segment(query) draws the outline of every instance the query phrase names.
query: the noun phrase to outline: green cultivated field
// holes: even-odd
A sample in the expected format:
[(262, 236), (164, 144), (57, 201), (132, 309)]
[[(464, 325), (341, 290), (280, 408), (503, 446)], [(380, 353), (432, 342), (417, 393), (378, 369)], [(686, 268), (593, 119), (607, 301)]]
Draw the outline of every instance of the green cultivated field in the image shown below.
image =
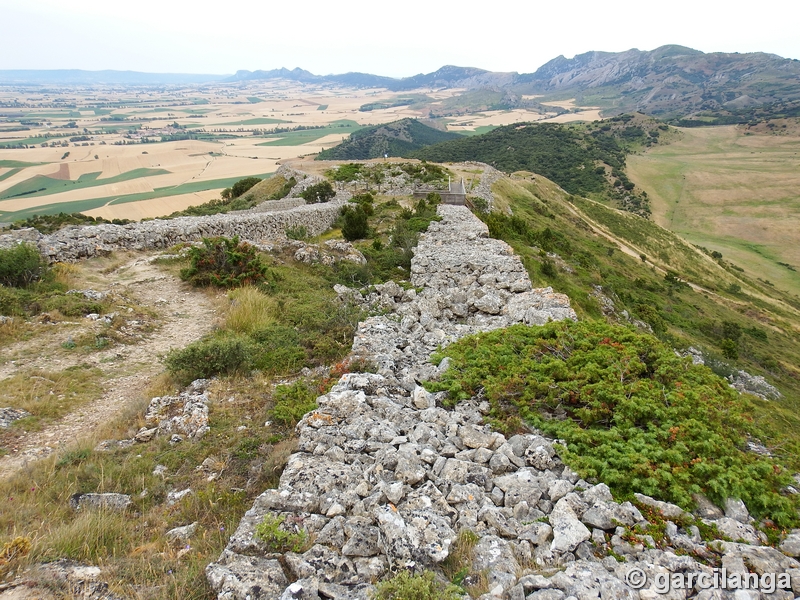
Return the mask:
[(627, 162), (630, 179), (649, 193), (654, 220), (693, 243), (723, 254), (724, 258), (743, 268), (752, 278), (758, 278), (792, 294), (800, 294), (800, 134), (790, 129), (785, 135), (752, 132), (732, 126), (683, 129), (683, 138), (669, 145), (657, 146), (645, 154), (629, 156)]
[[(14, 212), (0, 212), (0, 221), (11, 222), (31, 217), (35, 215), (48, 215), (63, 212), (68, 213), (88, 211), (105, 205), (120, 204), (137, 201), (154, 199), (229, 187), (241, 179), (241, 177), (228, 178), (188, 183), (173, 187), (159, 188), (151, 192), (147, 192), (98, 198), (69, 202), (54, 203)], [(264, 179), (272, 175), (270, 173), (253, 176)], [(101, 180), (102, 183), (110, 180)]]
[(255, 118), (235, 122), (227, 123), (221, 123), (220, 126), (233, 126), (256, 125), (270, 124), (287, 123), (292, 122), (286, 120), (274, 118)]
[(166, 174), (170, 172), (163, 169), (138, 168), (110, 178), (98, 179), (101, 172), (83, 174), (76, 180), (57, 179), (42, 175), (36, 175), (5, 190), (0, 198), (1, 200), (24, 196), (34, 198), (79, 189), (99, 186), (127, 181), (143, 177)]
[(336, 121), (328, 126), (317, 129), (311, 129), (272, 134), (266, 136), (268, 141), (258, 144), (260, 146), (295, 146), (315, 141), (327, 135), (334, 134), (340, 134), (344, 137), (364, 127), (354, 121), (345, 119)]

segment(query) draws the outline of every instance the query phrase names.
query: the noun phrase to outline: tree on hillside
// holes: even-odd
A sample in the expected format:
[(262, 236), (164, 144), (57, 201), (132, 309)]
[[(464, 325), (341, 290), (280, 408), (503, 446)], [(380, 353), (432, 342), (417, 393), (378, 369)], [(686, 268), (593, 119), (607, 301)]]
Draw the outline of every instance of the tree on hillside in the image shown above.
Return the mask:
[(333, 198), (336, 193), (331, 183), (327, 180), (310, 186), (299, 195), (309, 203), (318, 203), (327, 202)]

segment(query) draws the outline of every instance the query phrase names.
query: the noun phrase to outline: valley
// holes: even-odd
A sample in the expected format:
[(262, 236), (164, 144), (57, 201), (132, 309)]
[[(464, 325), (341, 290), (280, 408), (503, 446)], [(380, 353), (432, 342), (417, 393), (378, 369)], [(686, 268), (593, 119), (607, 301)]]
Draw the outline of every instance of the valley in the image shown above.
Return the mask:
[(682, 128), (680, 140), (627, 157), (628, 172), (632, 180), (648, 192), (655, 222), (675, 232), (688, 241), (719, 253), (746, 271), (750, 277), (768, 282), (794, 295), (800, 294), (800, 245), (798, 238), (800, 227), (800, 134), (796, 119), (770, 122), (771, 127), (751, 128), (738, 126)]

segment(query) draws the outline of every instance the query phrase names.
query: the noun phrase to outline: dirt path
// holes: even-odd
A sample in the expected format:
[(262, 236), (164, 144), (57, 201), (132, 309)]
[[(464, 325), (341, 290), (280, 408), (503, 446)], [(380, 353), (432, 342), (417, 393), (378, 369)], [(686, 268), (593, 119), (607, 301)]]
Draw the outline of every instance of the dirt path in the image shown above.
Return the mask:
[[(109, 287), (136, 298), (140, 306), (152, 309), (159, 314), (161, 325), (137, 344), (115, 346), (110, 352), (115, 358), (114, 374), (103, 382), (104, 394), (39, 431), (27, 433), (17, 439), (16, 445), (9, 454), (0, 458), (0, 478), (6, 477), (24, 467), (28, 462), (47, 456), (55, 451), (91, 434), (125, 410), (128, 405), (139, 400), (152, 378), (163, 370), (163, 366), (156, 358), (172, 348), (182, 348), (212, 329), (214, 322), (214, 310), (207, 294), (191, 288), (172, 275), (165, 273), (145, 258), (137, 258), (107, 275)], [(30, 359), (5, 366), (0, 370), (3, 378), (11, 375), (19, 368), (53, 368), (53, 363), (45, 351)], [(77, 357), (58, 363), (59, 370), (70, 366), (69, 362), (86, 362), (86, 357)], [(91, 360), (99, 363), (104, 353), (97, 353)]]

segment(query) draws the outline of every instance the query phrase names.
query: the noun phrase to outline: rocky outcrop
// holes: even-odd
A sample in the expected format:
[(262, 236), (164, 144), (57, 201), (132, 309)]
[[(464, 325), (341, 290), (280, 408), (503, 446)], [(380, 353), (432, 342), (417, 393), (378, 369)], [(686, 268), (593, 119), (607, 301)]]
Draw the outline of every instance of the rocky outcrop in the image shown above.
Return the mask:
[(75, 511), (94, 510), (124, 511), (129, 507), (132, 501), (129, 495), (117, 493), (75, 493), (70, 498), (70, 505)]

